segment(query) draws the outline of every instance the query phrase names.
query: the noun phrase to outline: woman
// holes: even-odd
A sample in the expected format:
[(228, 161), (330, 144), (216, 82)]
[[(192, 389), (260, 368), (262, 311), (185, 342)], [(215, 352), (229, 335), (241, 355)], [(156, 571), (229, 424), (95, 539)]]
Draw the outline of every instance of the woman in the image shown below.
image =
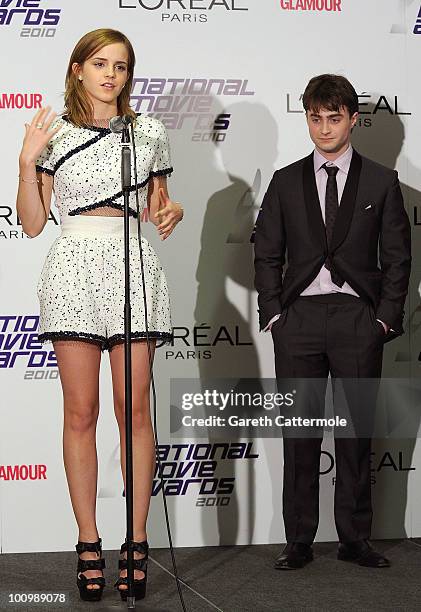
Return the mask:
[[(122, 33), (106, 28), (87, 33), (77, 44), (71, 56), (66, 78), (65, 114), (58, 118), (47, 107), (40, 110), (28, 126), (19, 160), (20, 170), (17, 210), (25, 233), (33, 237), (42, 231), (48, 219), (53, 188), (60, 217), (62, 233), (50, 248), (38, 284), (40, 307), (39, 342), (52, 341), (57, 358), (64, 399), (64, 460), (71, 500), (79, 530), (77, 582), (82, 600), (100, 600), (105, 585), (102, 570), (105, 566), (95, 519), (97, 477), (96, 426), (99, 409), (99, 373), (101, 350), (109, 350), (112, 375), (114, 407), (120, 434), (122, 475), (125, 480), (124, 367), (124, 343), (123, 203), (120, 178), (120, 135), (112, 133), (108, 128), (110, 117), (127, 114), (135, 120), (140, 212), (146, 207), (163, 240), (169, 236), (183, 215), (182, 207), (168, 198), (166, 177), (172, 172), (168, 140), (164, 126), (158, 120), (145, 116), (136, 116), (129, 105), (135, 61), (132, 45)], [(130, 225), (132, 325), (134, 513), (135, 597), (139, 599), (145, 597), (148, 548), (146, 526), (155, 461), (155, 452), (149, 405), (149, 364), (138, 244), (135, 193), (130, 194)], [(149, 330), (153, 357), (156, 339), (169, 340), (172, 332), (167, 284), (159, 260), (147, 241), (142, 237)], [(115, 585), (123, 598), (127, 598), (127, 548), (124, 542), (120, 552), (120, 576)]]

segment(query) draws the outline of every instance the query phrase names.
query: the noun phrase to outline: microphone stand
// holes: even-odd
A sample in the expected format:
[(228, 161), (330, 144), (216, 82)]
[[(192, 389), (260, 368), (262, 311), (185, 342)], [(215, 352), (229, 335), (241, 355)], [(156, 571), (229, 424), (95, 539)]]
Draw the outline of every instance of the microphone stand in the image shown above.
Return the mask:
[[(126, 424), (125, 428), (126, 436), (126, 488), (125, 492), (126, 500), (127, 529), (126, 533), (127, 551), (127, 579), (128, 583), (127, 596), (128, 609), (135, 609), (134, 584), (133, 527), (133, 467), (132, 444), (132, 383), (131, 356), (131, 315), (130, 292), (129, 214), (129, 201), (131, 182), (131, 156), (129, 126), (131, 127), (133, 146), (135, 178), (137, 183), (136, 153), (132, 120), (128, 115), (114, 117), (110, 121), (110, 130), (114, 133), (122, 133), (121, 147), (122, 145), (121, 170), (122, 188), (124, 203), (124, 242), (125, 264), (125, 295), (124, 318), (125, 352), (125, 410)], [(171, 554), (175, 577), (182, 608), (186, 611), (183, 595), (181, 590), (173, 547), (164, 487), (162, 486), (163, 501)], [(145, 285), (141, 244), (139, 241), (139, 248), (144, 296), (146, 329), (148, 333), (147, 318), (146, 292)], [(156, 404), (154, 404), (154, 418), (155, 440), (156, 448), (158, 445), (156, 422)], [(150, 371), (155, 403), (156, 401), (152, 363), (150, 361)], [(137, 208), (139, 211), (139, 205), (137, 197), (137, 184), (136, 185), (136, 196)], [(148, 348), (148, 355), (151, 356), (147, 332)], [(140, 241), (139, 225), (140, 220), (138, 220), (138, 233)], [(163, 481), (161, 474), (161, 485)], [(159, 466), (159, 456), (157, 458)]]
[(133, 540), (133, 462), (132, 439), (132, 376), (131, 353), (131, 314), (130, 291), (130, 236), (129, 213), (129, 202), (131, 182), (131, 156), (129, 126), (125, 124), (122, 131), (121, 152), (121, 176), (124, 205), (124, 252), (125, 286), (124, 320), (125, 372), (125, 424), (126, 446), (126, 481), (125, 488), (126, 510), (127, 574), (128, 586), (127, 593), (127, 609), (135, 609), (134, 585)]

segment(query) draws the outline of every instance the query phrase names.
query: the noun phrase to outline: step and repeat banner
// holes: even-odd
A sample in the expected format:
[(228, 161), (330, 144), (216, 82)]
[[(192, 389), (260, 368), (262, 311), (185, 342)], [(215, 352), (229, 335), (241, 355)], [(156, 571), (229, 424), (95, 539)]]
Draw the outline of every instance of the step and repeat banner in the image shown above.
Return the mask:
[[(158, 253), (167, 274), (173, 306), (174, 342), (157, 350), (155, 365), (160, 450), (175, 544), (181, 546), (282, 542), (284, 538), (282, 518), (282, 439), (233, 437), (183, 440), (170, 434), (170, 379), (272, 378), (274, 371), (271, 337), (258, 331), (256, 294), (253, 287), (253, 250), (249, 239), (265, 190), (274, 171), (312, 151), (300, 98), (310, 77), (328, 71), (349, 77), (360, 97), (360, 118), (352, 139), (358, 152), (399, 171), (413, 234), (413, 269), (405, 322), (406, 335), (385, 346), (384, 376), (408, 378), (420, 376), (421, 184), (421, 85), (418, 77), (421, 48), (420, 0), (91, 0), (0, 0), (0, 38), (3, 62), (0, 85), (1, 157), (2, 189), (0, 199), (0, 539), (2, 552), (71, 550), (78, 539), (62, 462), (62, 395), (53, 347), (37, 343), (38, 311), (36, 284), (48, 249), (60, 231), (55, 206), (43, 233), (32, 240), (23, 233), (15, 208), (19, 156), (25, 125), (41, 105), (51, 105), (57, 113), (63, 110), (64, 77), (72, 47), (85, 32), (104, 26), (122, 30), (132, 41), (138, 58), (131, 102), (135, 110), (161, 119), (169, 131), (175, 172), (168, 182), (171, 197), (184, 203), (185, 217), (169, 240), (161, 243), (152, 224), (144, 224), (144, 232)], [(421, 536), (421, 444), (413, 438), (374, 440), (372, 460), (372, 483), (375, 512), (373, 536), (388, 538)], [(119, 462), (118, 428), (114, 419), (109, 361), (104, 352), (101, 367), (101, 403), (97, 437), (99, 472), (97, 510), (99, 531), (106, 549), (119, 547), (125, 532), (125, 508)], [(332, 506), (336, 466), (332, 439), (325, 439), (322, 456), (319, 540), (336, 540)], [(155, 477), (149, 523), (149, 540), (153, 546), (167, 546), (159, 479)]]

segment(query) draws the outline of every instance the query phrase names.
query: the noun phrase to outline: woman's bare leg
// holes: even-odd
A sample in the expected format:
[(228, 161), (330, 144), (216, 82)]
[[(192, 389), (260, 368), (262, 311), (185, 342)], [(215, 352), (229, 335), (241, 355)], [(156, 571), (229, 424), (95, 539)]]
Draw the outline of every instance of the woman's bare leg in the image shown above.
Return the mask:
[[(133, 417), (133, 462), (134, 484), (134, 526), (133, 533), (134, 541), (144, 541), (146, 537), (146, 522), (149, 509), (152, 483), (155, 466), (155, 445), (151, 420), (149, 396), (150, 390), (150, 373), (148, 351), (146, 341), (137, 341), (132, 344), (132, 395)], [(121, 467), (124, 483), (126, 468), (125, 412), (124, 398), (125, 394), (124, 369), (124, 344), (119, 344), (110, 351), (110, 360), (112, 372), (114, 403), (115, 412), (120, 434)], [(142, 571), (135, 570), (135, 578), (141, 579), (144, 575)], [(151, 345), (151, 353), (153, 359), (155, 347), (155, 341)], [(126, 569), (119, 574), (123, 577), (127, 576)], [(135, 558), (140, 558), (144, 555), (135, 553)]]
[[(64, 404), (63, 455), (70, 496), (79, 531), (78, 540), (88, 542), (98, 541), (98, 534), (95, 515), (96, 507), (97, 481), (96, 427), (99, 410), (99, 372), (101, 353), (99, 346), (87, 342), (66, 340), (53, 342), (57, 359), (62, 387)], [(89, 579), (103, 575), (99, 570), (89, 570), (82, 573)], [(99, 558), (95, 552), (84, 552), (79, 557), (86, 560)], [(99, 588), (99, 585), (88, 585), (88, 588)]]

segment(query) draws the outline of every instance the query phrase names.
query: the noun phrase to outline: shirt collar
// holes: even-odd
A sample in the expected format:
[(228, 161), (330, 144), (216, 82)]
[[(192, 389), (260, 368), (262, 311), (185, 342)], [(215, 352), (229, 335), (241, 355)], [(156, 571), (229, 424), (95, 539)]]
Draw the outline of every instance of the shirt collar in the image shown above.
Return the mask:
[(314, 155), (314, 170), (316, 174), (326, 162), (329, 165), (333, 165), (338, 167), (340, 171), (345, 172), (343, 173), (348, 174), (352, 158), (353, 153), (353, 149), (351, 145), (349, 145), (348, 149), (339, 157), (333, 161), (328, 160), (315, 148)]

